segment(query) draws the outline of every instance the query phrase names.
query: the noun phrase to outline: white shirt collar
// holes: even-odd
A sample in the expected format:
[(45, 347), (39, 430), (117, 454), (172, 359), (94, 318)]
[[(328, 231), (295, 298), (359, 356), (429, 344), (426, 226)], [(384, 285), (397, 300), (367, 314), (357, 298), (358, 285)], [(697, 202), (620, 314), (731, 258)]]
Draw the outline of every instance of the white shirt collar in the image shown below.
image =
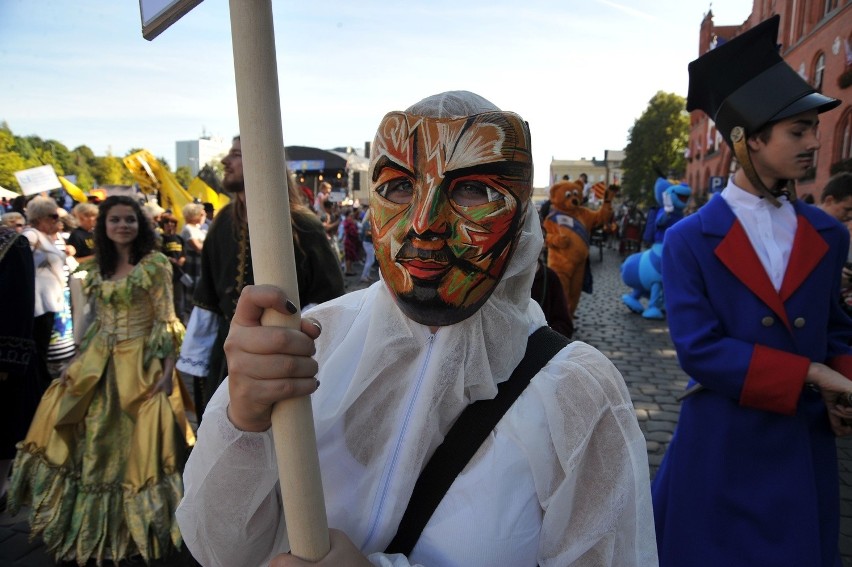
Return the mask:
[[(732, 176), (724, 190), (722, 191), (721, 195), (730, 206), (735, 209), (739, 207), (748, 210), (759, 210), (768, 207), (775, 207), (766, 199), (756, 195), (736, 185)], [(782, 207), (791, 206), (786, 196), (781, 196), (777, 199), (781, 202)]]

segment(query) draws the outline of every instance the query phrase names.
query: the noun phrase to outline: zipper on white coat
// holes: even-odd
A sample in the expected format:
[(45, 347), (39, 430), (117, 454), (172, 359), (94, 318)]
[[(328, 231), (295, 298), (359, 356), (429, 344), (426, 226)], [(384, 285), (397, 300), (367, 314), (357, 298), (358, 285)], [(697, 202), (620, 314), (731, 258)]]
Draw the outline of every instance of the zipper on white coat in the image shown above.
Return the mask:
[(396, 442), (392, 456), (386, 468), (380, 485), (380, 489), (374, 504), (370, 528), (362, 549), (367, 549), (376, 535), (376, 531), (378, 527), (392, 475), (396, 467), (402, 443), (406, 435), (414, 405), (419, 396), (420, 389), (422, 385), (426, 369), (429, 364), (436, 334), (431, 334), (428, 339), (427, 350), (423, 363), (420, 368), (414, 392), (409, 400), (403, 420), (401, 430)]

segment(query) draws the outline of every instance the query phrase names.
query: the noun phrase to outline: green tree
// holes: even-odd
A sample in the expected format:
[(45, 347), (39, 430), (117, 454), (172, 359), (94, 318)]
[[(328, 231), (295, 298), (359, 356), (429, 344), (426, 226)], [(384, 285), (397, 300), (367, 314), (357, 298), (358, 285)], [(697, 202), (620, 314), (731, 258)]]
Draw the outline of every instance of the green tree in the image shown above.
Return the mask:
[(9, 127), (7, 122), (3, 121), (0, 125), (0, 186), (15, 191), (20, 192), (20, 187), (13, 173), (27, 168), (25, 159), (17, 150), (17, 140), (13, 133)]
[[(95, 158), (95, 154), (89, 147), (85, 145), (81, 145), (73, 149), (72, 152), (76, 159), (81, 160), (90, 166), (94, 163)], [(80, 164), (78, 160), (78, 166)]]
[(182, 187), (186, 189), (192, 181), (193, 177), (191, 173), (191, 169), (187, 166), (179, 166), (175, 172), (175, 177), (178, 182)]
[(90, 169), (98, 185), (119, 185), (124, 184), (124, 174), (126, 168), (121, 160), (111, 155), (101, 157), (95, 157), (94, 164)]
[(688, 144), (689, 124), (689, 116), (685, 109), (685, 99), (675, 94), (659, 91), (654, 96), (643, 113), (634, 123), (629, 133), (629, 142), (625, 149), (625, 157), (623, 164), (624, 174), (622, 192), (625, 197), (647, 205), (655, 202), (653, 187), (659, 176), (658, 171), (675, 178), (684, 174), (686, 163), (684, 152)]
[(62, 142), (50, 139), (45, 141), (44, 148), (50, 153), (52, 160), (50, 163), (53, 163), (58, 173), (61, 171), (67, 173), (72, 169), (74, 161), (72, 153), (69, 150)]
[(11, 151), (0, 151), (0, 186), (20, 193), (20, 187), (14, 174), (14, 172), (26, 169), (25, 160), (17, 152)]

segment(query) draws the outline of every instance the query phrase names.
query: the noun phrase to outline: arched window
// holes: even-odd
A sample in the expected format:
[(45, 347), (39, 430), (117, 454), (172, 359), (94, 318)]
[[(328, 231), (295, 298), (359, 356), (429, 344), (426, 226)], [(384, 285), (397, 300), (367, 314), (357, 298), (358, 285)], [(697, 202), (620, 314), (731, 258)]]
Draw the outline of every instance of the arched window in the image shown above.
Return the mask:
[(824, 11), (823, 17), (828, 15), (832, 11), (837, 8), (838, 4), (838, 0), (825, 0)]
[(813, 86), (818, 92), (822, 92), (823, 83), (825, 67), (825, 55), (823, 52), (819, 52), (815, 60), (813, 71)]
[(838, 122), (835, 132), (835, 148), (837, 161), (852, 159), (852, 107), (846, 109), (842, 116)]

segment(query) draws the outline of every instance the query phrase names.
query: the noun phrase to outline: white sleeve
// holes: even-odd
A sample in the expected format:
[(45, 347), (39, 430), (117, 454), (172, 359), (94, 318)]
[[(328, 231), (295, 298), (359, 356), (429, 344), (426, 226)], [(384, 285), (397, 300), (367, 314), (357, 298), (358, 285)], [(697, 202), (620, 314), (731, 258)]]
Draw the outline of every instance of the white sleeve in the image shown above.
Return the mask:
[[(539, 547), (539, 564), (543, 567), (559, 566), (602, 565), (613, 567), (657, 566), (657, 556), (646, 447), (624, 380), (613, 364), (595, 349), (581, 342), (574, 342), (559, 353), (531, 384), (532, 392), (539, 398), (545, 423), (537, 431), (549, 436), (552, 443), (531, 445), (533, 472), (544, 512)], [(529, 425), (519, 424), (519, 429), (534, 426), (535, 416), (527, 416)]]
[(227, 416), (226, 409), (229, 402), (227, 378), (220, 386), (208, 405), (199, 431), (197, 443), (192, 451), (184, 472), (184, 496), (175, 514), (184, 540), (194, 557), (205, 567), (266, 566), (274, 555), (287, 552), (289, 547), (284, 526), (273, 440), (270, 431), (259, 433), (242, 432), (233, 426)]
[(176, 365), (177, 370), (183, 373), (194, 376), (207, 376), (209, 372), (209, 363), (213, 345), (217, 336), (219, 323), (221, 317), (214, 312), (195, 306), (192, 310), (179, 356)]

